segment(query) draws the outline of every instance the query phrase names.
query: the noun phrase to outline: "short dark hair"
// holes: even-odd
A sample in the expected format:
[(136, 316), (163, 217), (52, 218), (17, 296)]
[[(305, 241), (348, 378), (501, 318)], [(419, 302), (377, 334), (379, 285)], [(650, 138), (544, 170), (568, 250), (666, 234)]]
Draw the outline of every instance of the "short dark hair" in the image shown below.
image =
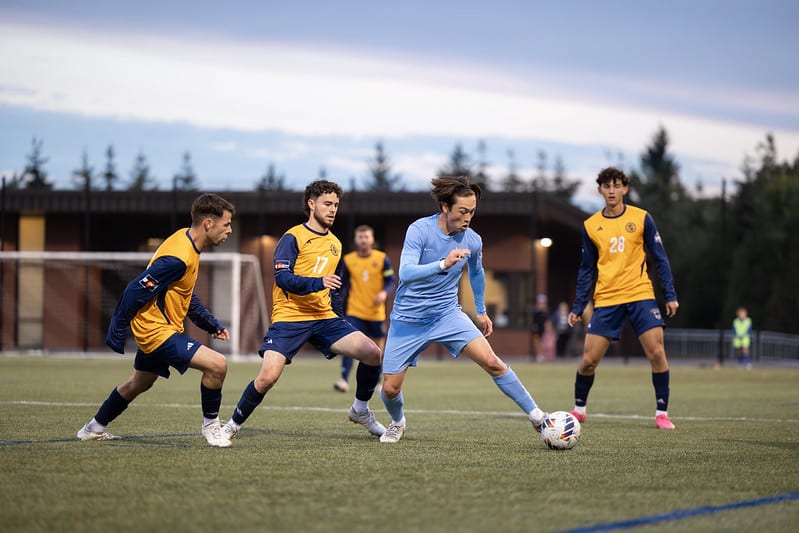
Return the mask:
[(629, 179), (624, 172), (616, 167), (611, 166), (601, 170), (596, 180), (597, 184), (600, 186), (605, 183), (611, 183), (615, 181), (619, 181), (625, 186), (629, 186)]
[(464, 197), (475, 196), (478, 201), (482, 195), (482, 188), (477, 184), (471, 183), (468, 176), (463, 175), (459, 176), (439, 176), (431, 181), (433, 188), (431, 193), (439, 205), (444, 204), (451, 208), (455, 201), (455, 197)]
[(374, 229), (370, 226), (366, 224), (362, 224), (358, 226), (357, 226), (354, 231), (355, 234), (362, 232), (370, 232), (374, 234)]
[(307, 185), (304, 194), (303, 209), (306, 216), (310, 216), (310, 209), (308, 205), (308, 200), (315, 199), (324, 194), (333, 193), (337, 195), (341, 199), (343, 195), (343, 191), (339, 185), (330, 181), (321, 179), (314, 181)]
[(212, 216), (218, 218), (222, 217), (225, 211), (229, 211), (231, 215), (235, 215), (235, 207), (231, 202), (214, 193), (203, 193), (193, 201), (191, 210), (192, 224), (197, 225), (201, 223), (205, 218)]

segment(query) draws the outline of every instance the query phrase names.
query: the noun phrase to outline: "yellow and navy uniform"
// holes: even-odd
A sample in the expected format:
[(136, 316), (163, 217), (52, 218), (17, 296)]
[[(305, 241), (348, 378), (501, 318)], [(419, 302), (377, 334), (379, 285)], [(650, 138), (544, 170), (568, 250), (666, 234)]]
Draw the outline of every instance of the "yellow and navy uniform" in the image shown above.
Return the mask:
[(303, 224), (290, 228), (281, 238), (274, 253), (275, 282), (272, 292), (273, 303), (272, 322), (293, 322), (336, 318), (341, 314), (334, 311), (334, 307), (340, 307), (340, 302), (333, 299), (341, 297), (338, 290), (332, 296), (330, 290), (324, 287), (322, 278), (327, 275), (336, 274), (341, 259), (342, 245), (338, 238), (329, 231), (322, 233), (316, 232)]
[(343, 284), (348, 290), (346, 305), (346, 314), (366, 321), (386, 321), (386, 311), (385, 304), (376, 304), (373, 299), (382, 290), (390, 292), (393, 287), (394, 273), (387, 256), (385, 252), (373, 249), (367, 257), (360, 256), (356, 250), (345, 255), (343, 259), (345, 266)]
[(582, 259), (578, 275), (577, 292), (573, 312), (579, 316), (591, 298), (595, 307), (605, 307), (655, 298), (652, 282), (648, 274), (646, 261), (648, 253), (654, 261), (663, 289), (666, 301), (676, 301), (676, 293), (669, 263), (654, 221), (647, 211), (633, 206), (625, 205), (625, 209), (620, 215), (613, 217), (605, 216), (601, 210), (584, 221)]
[(200, 253), (189, 233), (189, 228), (184, 228), (175, 232), (158, 247), (144, 272), (128, 284), (112, 317), (105, 343), (117, 352), (123, 353), (128, 323), (142, 353), (151, 353), (173, 335), (184, 331), (184, 321), (187, 317), (204, 330), (212, 334), (225, 328), (203, 305), (193, 293), (199, 269)]

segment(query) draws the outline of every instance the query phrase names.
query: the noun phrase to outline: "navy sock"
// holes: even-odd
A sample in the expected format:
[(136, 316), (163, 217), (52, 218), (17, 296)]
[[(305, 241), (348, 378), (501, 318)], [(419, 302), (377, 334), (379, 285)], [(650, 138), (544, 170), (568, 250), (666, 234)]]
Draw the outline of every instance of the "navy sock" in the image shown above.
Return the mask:
[(657, 406), (656, 410), (667, 411), (668, 409), (669, 396), (670, 388), (669, 390), (670, 376), (668, 369), (667, 371), (659, 373), (652, 372), (652, 382), (654, 386)]
[(574, 389), (575, 406), (584, 407), (586, 405), (589, 392), (594, 382), (595, 375), (583, 375), (578, 372), (576, 374)]
[(126, 409), (130, 402), (120, 395), (116, 387), (115, 387), (98, 410), (94, 418), (99, 423), (106, 426), (117, 417)]
[(346, 356), (342, 356), (341, 365), (341, 376), (343, 380), (348, 381), (353, 365), (353, 358)]
[(245, 389), (231, 418), (236, 424), (240, 425), (244, 423), (254, 410), (262, 401), (266, 394), (266, 393), (260, 394), (255, 388), (252, 380)]
[(204, 417), (208, 419), (214, 419), (218, 417), (222, 398), (222, 389), (210, 389), (206, 387), (201, 383), (200, 385), (201, 397), (201, 404)]
[(356, 391), (355, 398), (362, 401), (369, 401), (372, 397), (375, 389), (380, 379), (381, 370), (381, 366), (369, 366), (360, 361), (356, 371)]

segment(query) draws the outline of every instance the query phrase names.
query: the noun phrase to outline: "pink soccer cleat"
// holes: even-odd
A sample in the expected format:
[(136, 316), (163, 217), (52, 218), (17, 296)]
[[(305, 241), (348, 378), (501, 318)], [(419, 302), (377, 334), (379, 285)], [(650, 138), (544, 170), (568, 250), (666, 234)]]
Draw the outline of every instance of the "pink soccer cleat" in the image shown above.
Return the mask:
[(573, 410), (569, 412), (572, 415), (582, 424), (586, 419), (587, 417), (587, 413), (581, 414), (576, 411), (577, 410)]
[(675, 429), (675, 425), (670, 421), (667, 414), (660, 414), (656, 416), (656, 427), (659, 429), (671, 430)]

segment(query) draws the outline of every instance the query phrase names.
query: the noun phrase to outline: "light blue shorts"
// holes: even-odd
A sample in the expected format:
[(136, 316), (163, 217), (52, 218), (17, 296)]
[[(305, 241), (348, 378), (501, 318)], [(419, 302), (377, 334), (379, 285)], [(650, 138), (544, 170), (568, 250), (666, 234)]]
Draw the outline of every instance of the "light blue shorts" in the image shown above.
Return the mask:
[(457, 357), (467, 344), (482, 334), (469, 317), (459, 309), (456, 311), (430, 321), (411, 321), (392, 318), (387, 336), (383, 359), (382, 370), (384, 374), (397, 374), (402, 372), (410, 366), (416, 366), (420, 353), (434, 343), (440, 343), (450, 352), (453, 357)]

